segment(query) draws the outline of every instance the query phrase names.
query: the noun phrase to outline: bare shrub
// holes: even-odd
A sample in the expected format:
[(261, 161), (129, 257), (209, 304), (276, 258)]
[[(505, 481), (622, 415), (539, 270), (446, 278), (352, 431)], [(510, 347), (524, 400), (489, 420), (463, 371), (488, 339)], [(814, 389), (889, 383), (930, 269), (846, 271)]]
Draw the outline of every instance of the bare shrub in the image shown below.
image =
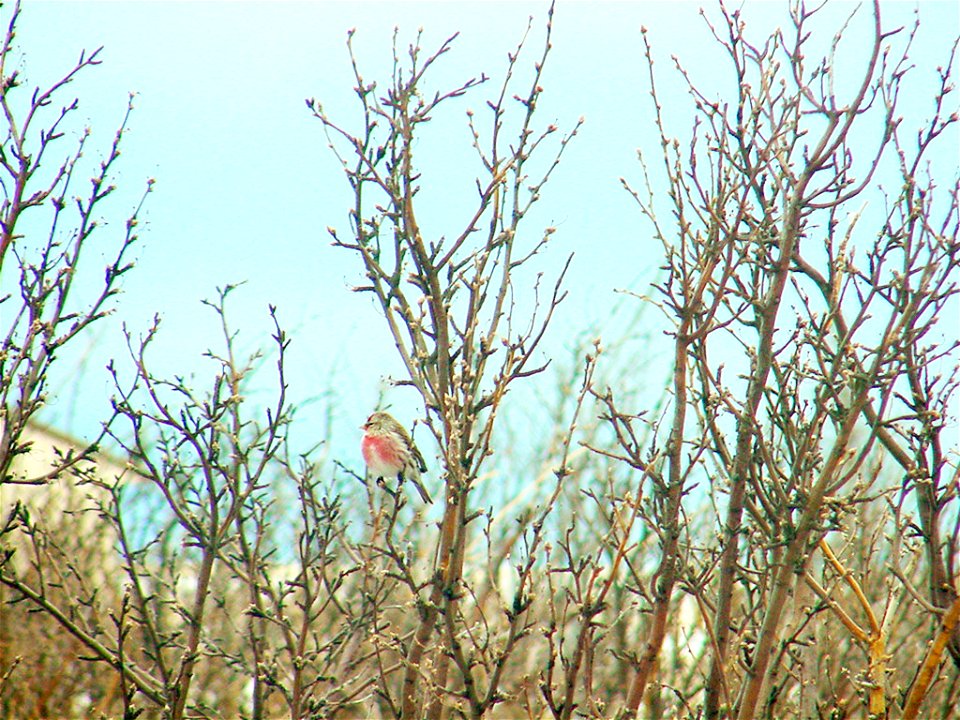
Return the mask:
[[(198, 377), (157, 374), (151, 349), (161, 327), (125, 330), (129, 356), (113, 362), (113, 413), (103, 431), (120, 460), (67, 444), (29, 473), (13, 462), (38, 452), (23, 433), (42, 398), (51, 352), (104, 314), (137, 222), (130, 219), (101, 294), (77, 312), (66, 302), (79, 245), (54, 243), (30, 264), (12, 227), (25, 209), (47, 207), (59, 238), (75, 158), (37, 195), (17, 191), (25, 133), (7, 112), (4, 249), (19, 260), (19, 304), (3, 350), (4, 481), (46, 490), (54, 482), (74, 493), (66, 510), (46, 491), (9, 507), (2, 527), (0, 685), (2, 716), (245, 717), (638, 717), (733, 718), (950, 717), (960, 699), (957, 445), (946, 435), (957, 379), (958, 339), (939, 330), (957, 306), (958, 180), (938, 178), (927, 161), (957, 134), (957, 115), (950, 112), (953, 55), (944, 58), (929, 120), (917, 129), (900, 116), (915, 29), (888, 29), (873, 4), (871, 45), (847, 49), (842, 30), (820, 51), (822, 9), (791, 3), (785, 28), (754, 38), (741, 14), (721, 4), (705, 16), (737, 95), (718, 97), (675, 60), (694, 120), (674, 134), (648, 34), (643, 36), (658, 155), (641, 154), (641, 183), (624, 182), (664, 255), (654, 291), (624, 295), (633, 337), (599, 338), (585, 329), (567, 358), (543, 353), (572, 259), (544, 277), (555, 228), (531, 227), (580, 120), (562, 129), (539, 118), (554, 29), (552, 7), (541, 37), (532, 23), (496, 83), (484, 76), (437, 88), (434, 77), (456, 37), (431, 51), (394, 35), (392, 71), (370, 81), (348, 37), (360, 120), (350, 125), (308, 100), (352, 192), (348, 229), (329, 229), (334, 249), (357, 259), (357, 294), (373, 299), (405, 369), (393, 391), (415, 398), (423, 454), (437, 458), (438, 506), (361, 474), (359, 457), (334, 458), (333, 427), (308, 452), (291, 445), (297, 417), (285, 371), (291, 341), (272, 306), (270, 344), (245, 357), (229, 312), (230, 285), (206, 304), (221, 326)], [(446, 195), (461, 224), (441, 227), (428, 191), (434, 175), (417, 150), (436, 140), (430, 130), (459, 108), (479, 173)], [(89, 242), (117, 146), (78, 211), (74, 242)], [(671, 362), (663, 387), (639, 371), (665, 327)], [(535, 423), (512, 398), (534, 384), (544, 406)], [(837, 61), (855, 54), (856, 83), (838, 82)], [(48, 122), (40, 142), (54, 148), (67, 111)], [(17, 83), (4, 71), (4, 104)], [(47, 107), (38, 92), (30, 118)]]

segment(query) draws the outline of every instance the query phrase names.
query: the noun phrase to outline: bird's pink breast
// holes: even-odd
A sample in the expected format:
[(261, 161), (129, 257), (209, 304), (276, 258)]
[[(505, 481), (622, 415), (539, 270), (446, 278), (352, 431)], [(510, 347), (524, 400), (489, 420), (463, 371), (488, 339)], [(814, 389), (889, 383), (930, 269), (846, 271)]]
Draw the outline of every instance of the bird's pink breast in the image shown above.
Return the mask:
[(399, 472), (403, 464), (395, 446), (388, 438), (384, 437), (365, 435), (362, 440), (361, 447), (363, 457), (365, 462), (374, 473), (393, 474)]

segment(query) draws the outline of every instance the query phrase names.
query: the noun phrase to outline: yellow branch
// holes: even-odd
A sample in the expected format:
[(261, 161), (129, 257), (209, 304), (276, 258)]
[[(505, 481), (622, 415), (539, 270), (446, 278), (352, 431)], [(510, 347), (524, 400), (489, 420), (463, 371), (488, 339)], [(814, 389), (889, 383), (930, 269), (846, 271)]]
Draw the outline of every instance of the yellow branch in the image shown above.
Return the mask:
[(960, 598), (956, 598), (944, 615), (940, 631), (932, 642), (907, 698), (902, 716), (902, 720), (913, 720), (917, 717), (920, 706), (927, 693), (942, 659), (943, 653), (952, 634), (960, 621)]
[(867, 616), (870, 623), (871, 631), (874, 636), (879, 635), (881, 631), (879, 623), (869, 603), (858, 582), (853, 576), (838, 560), (825, 540), (821, 539), (819, 545), (830, 563), (853, 591), (858, 599)]
[(838, 574), (852, 590), (868, 619), (870, 628), (869, 634), (865, 631), (834, 601), (827, 597), (826, 591), (819, 587), (814, 579), (807, 572), (807, 581), (828, 603), (844, 624), (859, 641), (867, 644), (869, 657), (867, 676), (870, 684), (868, 698), (868, 711), (870, 717), (885, 717), (887, 708), (885, 692), (886, 666), (887, 658), (884, 633), (859, 583), (834, 554), (825, 539), (820, 539), (819, 546), (827, 560)]
[(869, 643), (870, 639), (869, 635), (851, 618), (836, 601), (831, 598), (828, 592), (809, 572), (805, 572), (804, 576), (807, 583), (816, 593), (834, 612), (845, 626), (856, 639), (864, 643)]

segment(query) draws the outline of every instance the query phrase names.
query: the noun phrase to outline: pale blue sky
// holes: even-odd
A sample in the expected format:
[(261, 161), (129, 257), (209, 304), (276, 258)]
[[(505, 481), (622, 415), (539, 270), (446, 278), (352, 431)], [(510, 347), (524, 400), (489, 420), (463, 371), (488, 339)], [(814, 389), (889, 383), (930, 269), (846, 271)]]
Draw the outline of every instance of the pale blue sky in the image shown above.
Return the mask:
[[(422, 26), (427, 51), (458, 30), (462, 34), (430, 83), (439, 89), (485, 72), (494, 81), (469, 97), (452, 102), (420, 141), (426, 169), (424, 194), (434, 211), (427, 216), (437, 234), (451, 233), (460, 221), (444, 209), (456, 205), (457, 193), (472, 191), (465, 109), (478, 108), (497, 88), (507, 60), (533, 14), (533, 31), (524, 67), (532, 65), (543, 31), (548, 2), (254, 3), (53, 2), (26, 0), (20, 22), (21, 67), (30, 84), (49, 84), (84, 50), (104, 46), (101, 67), (85, 72), (69, 89), (82, 100), (77, 118), (94, 127), (96, 148), (106, 148), (124, 111), (128, 91), (137, 93), (111, 217), (117, 231), (149, 176), (158, 182), (146, 208), (138, 268), (126, 279), (117, 317), (100, 324), (84, 370), (85, 391), (75, 406), (61, 397), (48, 416), (61, 421), (77, 409), (73, 430), (83, 433), (105, 412), (109, 383), (102, 369), (109, 356), (123, 357), (119, 321), (144, 330), (155, 311), (164, 317), (155, 357), (162, 373), (187, 373), (201, 366), (200, 353), (216, 340), (213, 315), (199, 305), (223, 284), (247, 281), (231, 306), (246, 349), (267, 343), (267, 305), (272, 302), (293, 338), (289, 379), (294, 400), (335, 388), (344, 427), (352, 431), (376, 401), (381, 376), (400, 371), (392, 344), (369, 298), (348, 291), (360, 279), (358, 259), (330, 246), (327, 225), (348, 231), (346, 183), (303, 99), (316, 96), (335, 118), (355, 118), (345, 32), (357, 27), (356, 46), (365, 78), (387, 78), (393, 26), (407, 43)], [(576, 255), (569, 278), (570, 293), (546, 346), (557, 354), (579, 330), (610, 316), (621, 287), (644, 293), (660, 261), (660, 246), (620, 183), (621, 175), (640, 182), (637, 147), (657, 152), (639, 30), (645, 24), (657, 54), (660, 89), (678, 133), (686, 130), (689, 109), (669, 58), (676, 53), (703, 86), (730, 93), (721, 51), (712, 45), (695, 2), (586, 3), (560, 1), (555, 14), (554, 52), (546, 70), (539, 121), (569, 129), (581, 115), (587, 119), (529, 224), (558, 227), (543, 269), (554, 273), (572, 250)], [(922, 25), (913, 55), (917, 85), (928, 90), (960, 26), (955, 2), (896, 2), (882, 5), (887, 25), (908, 24), (918, 6)], [(742, 17), (759, 34), (787, 19), (785, 2), (747, 2)], [(827, 44), (855, 3), (834, 1), (820, 22)], [(852, 52), (865, 43), (870, 7), (864, 6), (843, 39)], [(929, 115), (928, 94), (904, 108), (917, 124)]]

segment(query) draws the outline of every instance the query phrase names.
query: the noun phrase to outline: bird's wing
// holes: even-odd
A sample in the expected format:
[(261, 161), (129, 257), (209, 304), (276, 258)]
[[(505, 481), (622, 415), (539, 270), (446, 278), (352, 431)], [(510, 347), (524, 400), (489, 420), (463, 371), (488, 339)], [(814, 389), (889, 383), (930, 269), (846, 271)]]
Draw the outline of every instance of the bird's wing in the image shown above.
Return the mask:
[(422, 473), (427, 471), (427, 467), (423, 457), (416, 445), (411, 442), (411, 446), (413, 454), (414, 459), (420, 472)]

